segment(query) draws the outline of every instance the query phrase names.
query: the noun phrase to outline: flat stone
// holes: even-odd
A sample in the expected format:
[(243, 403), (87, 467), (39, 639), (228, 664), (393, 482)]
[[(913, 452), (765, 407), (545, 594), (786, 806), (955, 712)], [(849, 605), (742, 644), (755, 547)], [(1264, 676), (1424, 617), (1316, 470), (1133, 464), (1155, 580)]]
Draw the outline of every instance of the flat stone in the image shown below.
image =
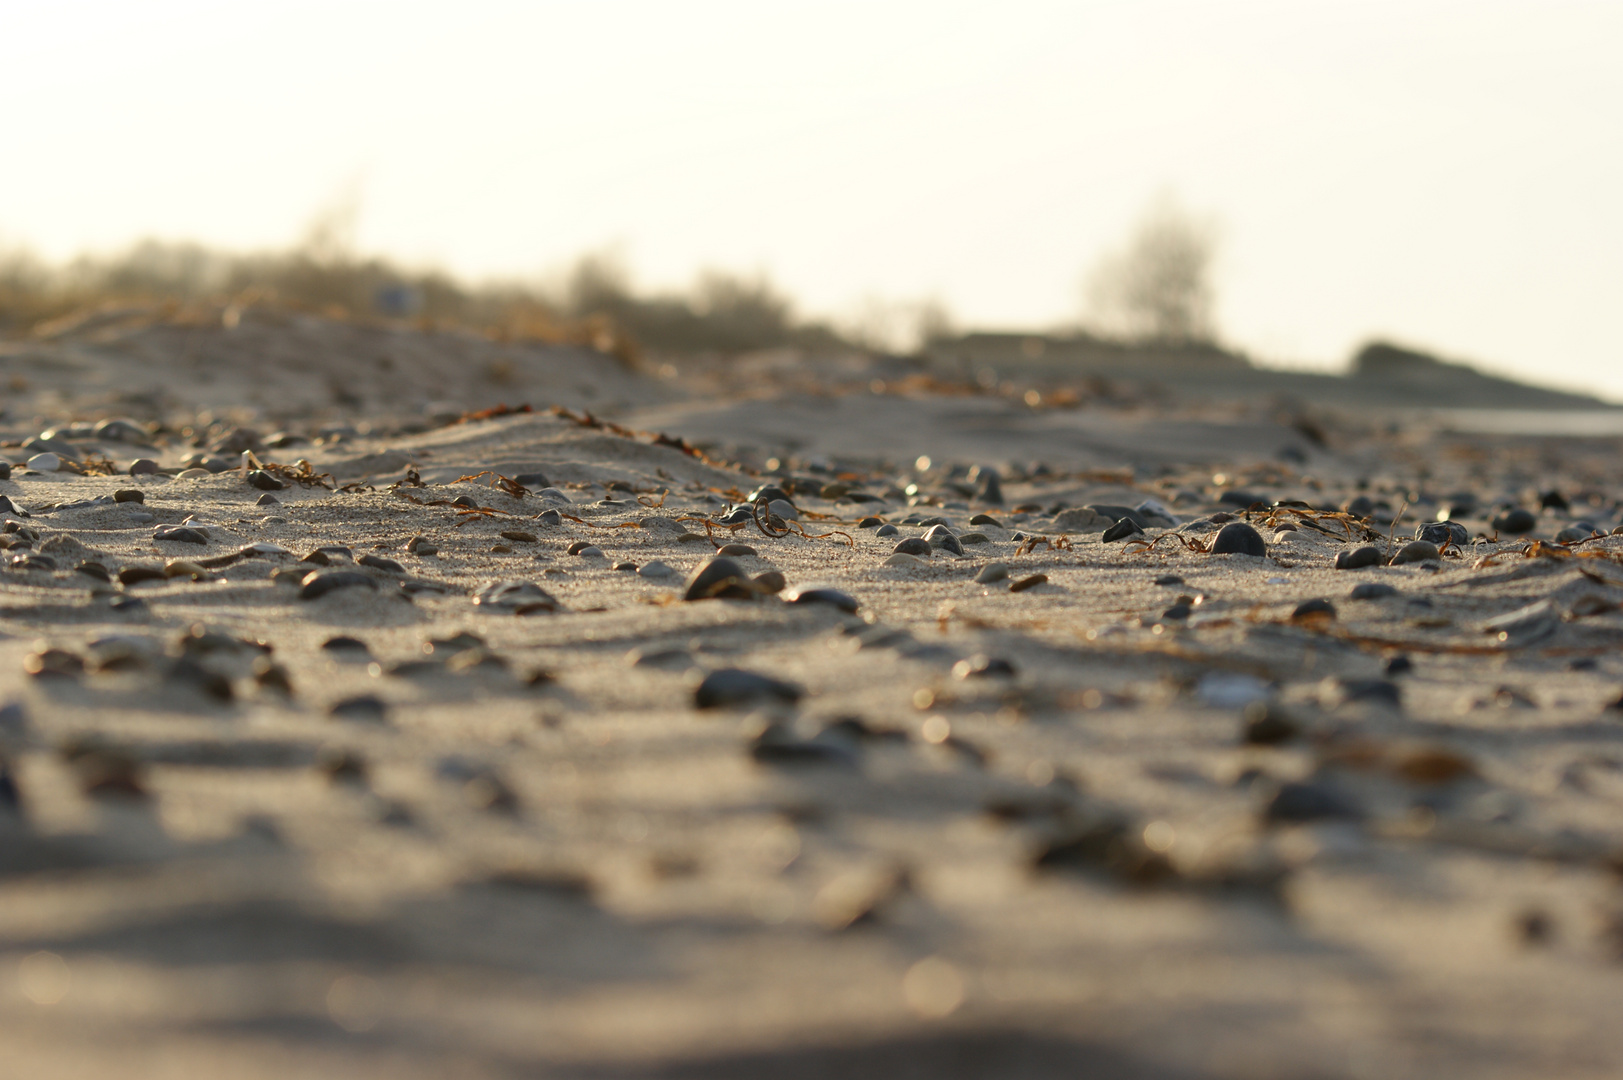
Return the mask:
[(1210, 554), (1241, 554), (1264, 558), (1267, 554), (1265, 542), (1255, 528), (1245, 522), (1232, 522), (1221, 528), (1214, 539), (1210, 550)]
[(1340, 819), (1356, 820), (1364, 816), (1360, 807), (1346, 796), (1322, 784), (1313, 782), (1290, 782), (1281, 785), (1263, 808), (1262, 816), (1266, 821), (1295, 824), (1321, 820)]
[(1437, 545), (1425, 540), (1416, 540), (1407, 544), (1394, 555), (1390, 561), (1391, 565), (1401, 565), (1429, 561), (1435, 561), (1441, 558)]
[(651, 579), (660, 579), (672, 577), (677, 573), (675, 569), (663, 562), (655, 560), (642, 565), (638, 570), (639, 575)]
[(714, 599), (754, 599), (757, 595), (757, 590), (744, 569), (729, 557), (717, 556), (699, 567), (689, 579), (683, 598), (687, 601)]
[(1116, 523), (1113, 519), (1089, 507), (1067, 509), (1055, 517), (1053, 526), (1055, 530), (1064, 533), (1076, 532), (1081, 533), (1102, 532)]
[(252, 487), (266, 491), (274, 491), (287, 489), (288, 484), (267, 471), (261, 470), (250, 470), (246, 476), (246, 481)]
[(473, 603), (478, 606), (509, 610), (518, 615), (556, 612), (561, 606), (554, 596), (533, 583), (519, 580), (504, 580), (487, 584), (474, 594)]
[(153, 540), (157, 542), (186, 543), (200, 545), (205, 545), (209, 542), (206, 534), (196, 529), (182, 526), (161, 526), (154, 531)]
[(32, 456), (27, 459), (27, 467), (36, 472), (46, 473), (59, 471), (62, 466), (62, 457), (52, 452), (44, 452)]
[(344, 588), (362, 587), (375, 590), (377, 586), (373, 578), (359, 571), (351, 570), (338, 570), (336, 571), (311, 571), (302, 579), (299, 596), (300, 600), (313, 600)]
[(903, 552), (898, 552), (892, 554), (885, 559), (882, 565), (889, 567), (897, 567), (914, 568), (929, 566), (928, 560)]
[(1342, 570), (1360, 569), (1378, 565), (1384, 560), (1380, 549), (1372, 545), (1364, 545), (1356, 548), (1343, 549), (1337, 553), (1334, 563), (1335, 569)]
[(1127, 517), (1123, 517), (1101, 534), (1101, 542), (1107, 543), (1118, 542), (1136, 536), (1144, 536), (1144, 531), (1137, 522)]
[(877, 527), (875, 533), (876, 537), (889, 537), (899, 535), (899, 529), (893, 524), (886, 523)]
[(757, 550), (752, 546), (740, 543), (730, 543), (718, 549), (717, 555), (732, 557), (752, 557), (758, 554)]
[(921, 538), (913, 537), (902, 540), (893, 549), (893, 554), (905, 554), (927, 558), (932, 554), (932, 546), (928, 541)]
[(1533, 531), (1537, 526), (1537, 517), (1531, 512), (1522, 508), (1513, 508), (1493, 518), (1490, 523), (1492, 528), (1499, 532), (1514, 535), (1524, 534)]
[(142, 504), (145, 500), (144, 492), (138, 489), (122, 489), (114, 492), (113, 499), (115, 503), (126, 504)]
[(695, 689), (694, 700), (698, 709), (713, 709), (746, 707), (763, 701), (796, 702), (804, 695), (804, 690), (796, 684), (754, 672), (735, 668), (726, 668), (710, 672)]
[(157, 474), (160, 470), (160, 464), (152, 459), (141, 458), (133, 460), (127, 470), (129, 476)]
[(1399, 591), (1393, 586), (1383, 582), (1363, 582), (1353, 588), (1349, 594), (1349, 598), (1356, 601), (1374, 600), (1397, 595)]
[(976, 583), (987, 584), (1007, 579), (1011, 573), (1007, 564), (1000, 562), (993, 562), (986, 565), (980, 570), (975, 579)]
[(394, 560), (372, 554), (363, 554), (356, 560), (359, 565), (394, 573), (404, 573), (405, 569), (402, 564)]
[(508, 540), (516, 542), (531, 543), (537, 542), (537, 537), (535, 534), (521, 530), (503, 530), (499, 535)]
[(855, 615), (861, 605), (855, 598), (841, 590), (832, 587), (820, 586), (798, 588), (784, 592), (784, 598), (788, 603), (800, 605), (811, 604), (825, 604)]

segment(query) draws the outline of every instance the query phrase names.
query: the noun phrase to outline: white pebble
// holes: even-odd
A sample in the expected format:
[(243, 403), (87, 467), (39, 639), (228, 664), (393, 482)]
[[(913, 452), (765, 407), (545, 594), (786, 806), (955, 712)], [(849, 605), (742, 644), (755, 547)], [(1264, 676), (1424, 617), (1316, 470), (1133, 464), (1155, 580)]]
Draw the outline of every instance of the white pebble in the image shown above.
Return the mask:
[(28, 468), (38, 472), (55, 472), (61, 468), (61, 459), (55, 453), (46, 452), (34, 455), (27, 460)]
[(662, 578), (669, 577), (675, 574), (675, 569), (664, 563), (656, 560), (643, 565), (638, 572), (641, 576), (649, 578)]

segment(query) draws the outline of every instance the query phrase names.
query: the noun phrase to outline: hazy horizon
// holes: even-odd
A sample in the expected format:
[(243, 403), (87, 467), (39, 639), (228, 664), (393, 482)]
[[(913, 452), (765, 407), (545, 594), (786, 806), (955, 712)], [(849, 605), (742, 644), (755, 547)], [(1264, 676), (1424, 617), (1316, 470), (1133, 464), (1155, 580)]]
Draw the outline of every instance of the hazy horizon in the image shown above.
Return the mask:
[(47, 7), (0, 2), (9, 27), (0, 84), (15, 113), (0, 182), (0, 244), (28, 246), (51, 260), (118, 249), (147, 236), (239, 250), (284, 247), (335, 198), (357, 201), (356, 248), (472, 278), (536, 278), (589, 250), (620, 249), (644, 289), (682, 288), (704, 266), (768, 274), (804, 314), (851, 323), (866, 302), (940, 300), (962, 326), (1035, 329), (1078, 322), (1087, 271), (1124, 240), (1149, 202), (1165, 192), (1218, 226), (1217, 323), (1224, 341), (1273, 366), (1340, 368), (1358, 342), (1381, 336), (1527, 380), (1623, 397), (1623, 335), (1607, 305), (1619, 285), (1622, 76), (1608, 57), (1623, 11), (1603, 4), (1238, 4), (816, 5), (469, 5), (451, 15), (425, 6), (291, 4), (267, 11), (170, 2), (135, 10), (97, 0)]

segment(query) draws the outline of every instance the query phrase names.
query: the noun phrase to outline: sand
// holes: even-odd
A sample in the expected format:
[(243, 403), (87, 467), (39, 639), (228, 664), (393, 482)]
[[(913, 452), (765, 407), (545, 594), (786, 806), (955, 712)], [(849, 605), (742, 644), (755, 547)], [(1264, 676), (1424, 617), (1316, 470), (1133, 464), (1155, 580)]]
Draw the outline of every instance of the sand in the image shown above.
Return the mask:
[[(9, 1069), (26, 1076), (728, 1076), (1603, 1077), (1617, 1074), (1623, 714), (1608, 709), (1623, 680), (1623, 536), (1529, 558), (1511, 537), (1424, 565), (1333, 570), (1339, 538), (1263, 528), (1269, 556), (1208, 555), (1168, 539), (1150, 551), (1077, 531), (1053, 548), (1051, 507), (1200, 497), (1174, 508), (1190, 541), (1209, 541), (1224, 486), (1337, 506), (1361, 479), (1396, 509), (1409, 495), (1474, 490), (1485, 500), (1561, 488), (1575, 509), (1540, 519), (1539, 537), (1583, 513), (1616, 524), (1615, 442), (1445, 436), (1367, 414), (1319, 414), (1321, 446), (1274, 402), (1218, 408), (1196, 401), (1032, 410), (1018, 398), (862, 391), (824, 398), (769, 385), (694, 388), (574, 353), (394, 333), (417, 366), (348, 407), (275, 399), (303, 379), (275, 358), (314, 350), (330, 370), (373, 330), (250, 318), (239, 364), (228, 334), (208, 328), (209, 390), (177, 377), (142, 421), (205, 410), (268, 430), (347, 426), (338, 440), (261, 451), (263, 461), (306, 460), (349, 490), (293, 485), (267, 507), (237, 471), (195, 478), (16, 474), (1, 483), (60, 570), (0, 573), (0, 734), (22, 799), (0, 842), (0, 1035)], [(183, 329), (160, 321), (110, 335), (8, 345), (7, 373), (35, 379), (4, 420), (14, 439), (50, 420), (136, 413), (140, 404), (109, 390)], [(916, 479), (939, 505), (796, 498), (805, 532), (710, 526), (771, 454), (883, 494), (920, 453), (934, 460)], [(780, 571), (790, 590), (749, 600), (681, 601), (685, 579), (729, 540), (751, 545), (744, 572)], [(909, 568), (884, 564), (896, 540), (856, 526), (866, 513), (897, 521), (915, 511), (987, 538)], [(299, 558), (325, 544), (399, 561), (403, 570), (361, 569), (375, 584), (299, 600)], [(768, 674), (804, 688), (801, 700), (698, 710), (698, 680), (728, 667)], [(71, 570), (209, 559), (253, 544), (286, 548), (166, 581), (120, 587)], [(610, 401), (622, 431), (543, 411), (445, 424), (449, 407)], [(1270, 821), (1265, 807), (1294, 780), (1333, 792), (1357, 817)], [(515, 616), (471, 601), (499, 580), (530, 581), (555, 597), (558, 609)], [(940, 484), (953, 461), (1002, 469), (1005, 506), (985, 506)], [(523, 398), (456, 382), (459, 363), (514, 356)], [(1243, 742), (1248, 700), (1300, 729), (1277, 746)], [(35, 677), (24, 668), (48, 646), (106, 669)], [(1485, 622), (1546, 599), (1554, 614), (1502, 641)], [(194, 448), (167, 436), (152, 447), (110, 446), (113, 461), (151, 455), (173, 469)], [(502, 492), (487, 473), (542, 472), (563, 497)], [(974, 578), (991, 561), (1048, 581), (1020, 592)], [(785, 599), (817, 583), (849, 593), (858, 613)], [(153, 542), (153, 528), (192, 517), (208, 544)], [(230, 685), (168, 674), (188, 634), (192, 660)], [(45, 510), (130, 488), (145, 503)], [(1299, 602), (1328, 597), (1337, 618), (1292, 621)], [(281, 665), (292, 694), (255, 680), (255, 659)], [(709, 446), (709, 460), (652, 440), (655, 429)], [(1007, 661), (1014, 674), (961, 677), (980, 657)], [(675, 568), (669, 579), (612, 568), (655, 560)], [(1400, 698), (1359, 697), (1362, 679), (1390, 681)], [(1349, 600), (1364, 581), (1393, 585), (1392, 598)], [(73, 358), (79, 383), (36, 375)], [(323, 649), (336, 636), (360, 638), (367, 652)], [(1162, 617), (1181, 595), (1193, 600), (1187, 621)], [(375, 697), (382, 715), (334, 705)], [(251, 408), (246, 383), (275, 389)]]

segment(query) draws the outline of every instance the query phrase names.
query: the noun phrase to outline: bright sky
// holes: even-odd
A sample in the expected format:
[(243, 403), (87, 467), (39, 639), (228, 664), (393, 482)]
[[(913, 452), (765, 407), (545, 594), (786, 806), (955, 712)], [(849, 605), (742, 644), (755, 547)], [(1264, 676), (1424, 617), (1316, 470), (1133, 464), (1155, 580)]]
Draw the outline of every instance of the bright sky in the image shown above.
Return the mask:
[(702, 266), (765, 271), (809, 313), (847, 317), (868, 298), (944, 300), (962, 325), (1041, 326), (1078, 318), (1085, 271), (1126, 237), (1140, 212), (1162, 191), (1221, 224), (1217, 314), (1226, 339), (1269, 362), (1334, 367), (1364, 338), (1378, 333), (1546, 382), (1623, 393), (1623, 139), (1623, 3), (1605, 2), (1148, 0), (1004, 3), (663, 0), (659, 2), (213, 3), (0, 0), (0, 239), (58, 259), (154, 236), (249, 249), (285, 245), (345, 192), (358, 194), (360, 247), (472, 275), (541, 275), (584, 251), (618, 244), (644, 287), (681, 286)]

